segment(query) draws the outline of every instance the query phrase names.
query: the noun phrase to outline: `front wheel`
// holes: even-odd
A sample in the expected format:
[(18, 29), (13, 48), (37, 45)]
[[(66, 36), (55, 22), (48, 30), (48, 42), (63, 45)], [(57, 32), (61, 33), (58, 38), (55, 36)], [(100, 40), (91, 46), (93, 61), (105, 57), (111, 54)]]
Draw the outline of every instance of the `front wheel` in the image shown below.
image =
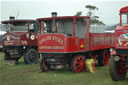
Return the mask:
[(119, 61), (115, 61), (114, 57), (115, 59), (115, 56), (112, 56), (110, 60), (109, 70), (111, 78), (113, 78), (111, 79), (115, 81), (124, 80), (125, 79), (127, 71), (126, 65), (125, 61), (120, 59)]
[(74, 57), (71, 62), (71, 67), (73, 72), (78, 73), (85, 72), (86, 71), (85, 58), (85, 57), (81, 55), (78, 55)]
[(24, 58), (24, 63), (27, 64), (36, 64), (38, 61), (38, 54), (36, 50), (34, 49), (30, 49), (26, 52), (28, 53), (25, 53)]

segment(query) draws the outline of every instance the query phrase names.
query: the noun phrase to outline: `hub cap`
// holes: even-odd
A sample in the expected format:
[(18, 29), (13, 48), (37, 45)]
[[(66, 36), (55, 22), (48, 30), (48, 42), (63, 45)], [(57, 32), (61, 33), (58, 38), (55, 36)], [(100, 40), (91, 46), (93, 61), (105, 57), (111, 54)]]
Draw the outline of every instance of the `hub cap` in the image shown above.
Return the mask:
[(30, 61), (34, 61), (36, 56), (36, 54), (35, 53), (31, 53), (30, 56)]

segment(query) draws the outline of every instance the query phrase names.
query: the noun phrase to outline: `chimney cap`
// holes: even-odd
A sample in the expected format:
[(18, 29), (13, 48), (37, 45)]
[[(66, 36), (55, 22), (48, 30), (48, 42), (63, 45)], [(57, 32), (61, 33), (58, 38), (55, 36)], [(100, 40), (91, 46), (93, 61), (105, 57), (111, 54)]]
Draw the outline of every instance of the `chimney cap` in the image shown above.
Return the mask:
[(53, 12), (50, 14), (57, 14), (57, 12)]
[(57, 12), (53, 12), (51, 13), (52, 17), (57, 17)]
[(10, 16), (9, 18), (10, 20), (14, 20), (16, 18), (14, 16)]

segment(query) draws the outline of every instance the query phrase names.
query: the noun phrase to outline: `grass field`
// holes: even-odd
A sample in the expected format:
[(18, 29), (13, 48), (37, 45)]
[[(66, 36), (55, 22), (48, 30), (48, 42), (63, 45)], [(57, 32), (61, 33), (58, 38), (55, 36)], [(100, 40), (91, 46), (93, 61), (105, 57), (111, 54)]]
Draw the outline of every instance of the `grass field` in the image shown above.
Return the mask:
[(81, 74), (74, 73), (69, 69), (65, 69), (52, 71), (46, 72), (41, 72), (39, 67), (39, 63), (34, 65), (25, 65), (22, 58), (20, 60), (18, 64), (13, 66), (9, 66), (4, 64), (4, 60), (3, 55), (4, 54), (0, 53), (0, 85), (128, 85), (128, 74), (126, 80), (122, 81), (115, 82), (111, 80), (109, 73), (109, 68), (107, 67), (96, 67), (96, 73), (94, 74), (88, 72), (80, 73)]

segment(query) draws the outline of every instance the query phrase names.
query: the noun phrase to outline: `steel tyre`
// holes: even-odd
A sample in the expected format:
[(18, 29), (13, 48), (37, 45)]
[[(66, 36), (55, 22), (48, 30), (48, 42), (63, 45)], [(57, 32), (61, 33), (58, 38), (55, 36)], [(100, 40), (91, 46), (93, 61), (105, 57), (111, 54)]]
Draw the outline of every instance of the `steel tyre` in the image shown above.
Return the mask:
[(24, 63), (27, 64), (36, 64), (38, 61), (38, 54), (36, 50), (35, 49), (31, 49), (26, 52), (28, 53), (25, 53), (24, 58)]

